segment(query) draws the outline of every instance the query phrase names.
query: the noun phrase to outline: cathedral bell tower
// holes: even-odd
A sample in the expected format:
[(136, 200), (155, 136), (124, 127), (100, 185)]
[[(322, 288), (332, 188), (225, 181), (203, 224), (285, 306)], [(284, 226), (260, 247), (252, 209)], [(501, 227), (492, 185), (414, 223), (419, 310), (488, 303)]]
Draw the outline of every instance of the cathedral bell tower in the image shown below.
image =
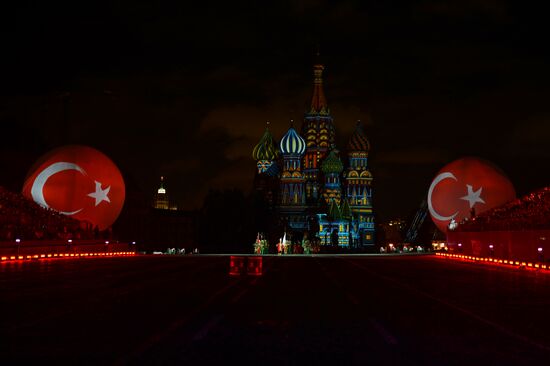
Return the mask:
[(305, 139), (307, 148), (304, 158), (304, 176), (306, 180), (306, 198), (309, 206), (313, 206), (317, 205), (322, 185), (320, 174), (321, 163), (335, 144), (335, 132), (333, 122), (323, 89), (323, 77), (324, 65), (317, 63), (313, 67), (313, 74), (314, 78), (313, 87), (313, 94), (309, 110), (304, 117), (304, 122), (302, 126), (302, 135)]

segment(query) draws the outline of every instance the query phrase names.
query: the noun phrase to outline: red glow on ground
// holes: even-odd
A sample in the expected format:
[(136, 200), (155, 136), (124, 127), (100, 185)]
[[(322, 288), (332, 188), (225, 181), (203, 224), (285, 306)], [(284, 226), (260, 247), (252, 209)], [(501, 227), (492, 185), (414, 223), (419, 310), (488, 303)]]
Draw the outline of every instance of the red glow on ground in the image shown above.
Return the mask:
[(51, 259), (65, 258), (98, 257), (102, 257), (106, 256), (113, 257), (128, 256), (132, 256), (136, 255), (136, 252), (97, 252), (95, 253), (55, 253), (35, 255), (17, 256), (4, 256), (0, 257), (0, 262), (8, 262), (19, 261)]
[(436, 253), (436, 257), (462, 261), (466, 262), (477, 263), (507, 267), (507, 268), (514, 267), (536, 270), (540, 271), (541, 269), (543, 273), (550, 273), (550, 265), (543, 263), (529, 262), (516, 260), (485, 257), (478, 257), (474, 256), (466, 255), (443, 253)]

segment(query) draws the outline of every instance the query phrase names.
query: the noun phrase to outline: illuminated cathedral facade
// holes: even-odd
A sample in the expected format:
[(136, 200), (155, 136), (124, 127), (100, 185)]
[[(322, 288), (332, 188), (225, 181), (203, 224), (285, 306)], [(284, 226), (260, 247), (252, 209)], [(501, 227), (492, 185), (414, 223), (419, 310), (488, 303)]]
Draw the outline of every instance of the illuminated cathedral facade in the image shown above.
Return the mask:
[(253, 149), (253, 157), (256, 162), (257, 168), (254, 185), (283, 227), (285, 232), (290, 232), (299, 237), (307, 233), (309, 238), (316, 237), (320, 244), (344, 247), (366, 247), (374, 245), (374, 217), (372, 201), (372, 185), (373, 177), (368, 166), (368, 158), (370, 147), (363, 125), (358, 122), (344, 152), (338, 149), (335, 142), (335, 126), (323, 91), (323, 65), (317, 64), (313, 67), (314, 77), (313, 95), (310, 108), (305, 114), (300, 133), (294, 127), (293, 122), (278, 144), (272, 135), (268, 125), (258, 144)]

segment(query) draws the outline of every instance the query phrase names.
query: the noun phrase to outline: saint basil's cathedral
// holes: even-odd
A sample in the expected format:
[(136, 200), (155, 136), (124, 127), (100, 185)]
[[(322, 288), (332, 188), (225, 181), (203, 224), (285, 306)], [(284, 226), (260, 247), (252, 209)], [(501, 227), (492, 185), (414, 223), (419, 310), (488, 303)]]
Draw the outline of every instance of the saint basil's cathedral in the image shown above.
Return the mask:
[(372, 175), (368, 167), (368, 157), (370, 146), (362, 124), (358, 122), (354, 131), (348, 142), (345, 153), (338, 149), (335, 143), (335, 126), (323, 90), (323, 64), (316, 64), (313, 69), (314, 75), (313, 95), (310, 109), (305, 113), (300, 134), (292, 124), (278, 144), (271, 133), (268, 125), (258, 144), (254, 147), (252, 156), (257, 163), (257, 169), (254, 184), (255, 191), (260, 195), (271, 211), (273, 218), (277, 219), (282, 230), (296, 238), (306, 234), (311, 238), (316, 237), (320, 244), (344, 247), (366, 247), (374, 245), (374, 218), (372, 202)]

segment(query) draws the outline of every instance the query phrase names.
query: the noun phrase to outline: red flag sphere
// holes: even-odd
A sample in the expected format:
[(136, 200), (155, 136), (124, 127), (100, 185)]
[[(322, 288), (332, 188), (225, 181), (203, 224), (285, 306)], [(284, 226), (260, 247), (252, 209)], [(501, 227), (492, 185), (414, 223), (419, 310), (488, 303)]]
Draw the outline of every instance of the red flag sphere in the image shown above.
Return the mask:
[(111, 226), (115, 221), (121, 212), (125, 197), (125, 185), (121, 174), (117, 167), (106, 155), (90, 147), (72, 145), (55, 149), (41, 157), (28, 174), (23, 187), (23, 195), (44, 207), (49, 208), (79, 220), (88, 222), (102, 230)]
[(428, 207), (433, 221), (441, 231), (446, 232), (451, 220), (455, 220), (457, 223), (473, 214), (478, 214), (487, 210), (501, 205), (516, 198), (515, 190), (509, 179), (499, 169), (489, 162), (475, 157), (465, 157), (452, 162), (441, 169), (431, 183), (428, 193)]

